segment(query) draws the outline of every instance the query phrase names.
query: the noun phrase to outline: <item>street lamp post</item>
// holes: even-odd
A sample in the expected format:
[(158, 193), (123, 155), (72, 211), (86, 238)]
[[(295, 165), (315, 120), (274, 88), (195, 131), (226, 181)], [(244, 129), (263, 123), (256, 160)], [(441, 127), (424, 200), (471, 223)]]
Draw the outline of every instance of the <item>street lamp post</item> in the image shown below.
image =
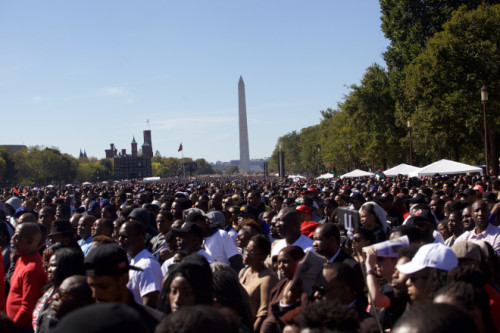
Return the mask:
[(481, 99), (483, 106), (484, 125), (484, 129), (485, 149), (485, 159), (486, 175), (490, 174), (489, 173), (488, 156), (488, 143), (487, 128), (486, 107), (486, 103), (488, 100), (488, 93), (487, 88), (488, 87), (484, 86), (481, 89)]
[(412, 133), (411, 122), (408, 118), (407, 124), (409, 131), (409, 161), (410, 165), (413, 165), (412, 145)]

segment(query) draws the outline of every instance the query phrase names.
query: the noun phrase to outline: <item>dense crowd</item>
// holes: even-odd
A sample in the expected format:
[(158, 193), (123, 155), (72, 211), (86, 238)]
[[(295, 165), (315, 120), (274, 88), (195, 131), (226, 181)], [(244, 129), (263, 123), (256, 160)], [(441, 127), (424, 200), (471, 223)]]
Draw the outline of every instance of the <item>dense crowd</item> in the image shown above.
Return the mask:
[(500, 250), (500, 180), (494, 177), (465, 175), (412, 178), (401, 176), (390, 178), (380, 175), (369, 178), (326, 180), (281, 180), (277, 178), (248, 177), (183, 179), (144, 184), (140, 182), (73, 186), (5, 187), (0, 192), (0, 332), (218, 332), (446, 332), (500, 332), (500, 272), (498, 258)]

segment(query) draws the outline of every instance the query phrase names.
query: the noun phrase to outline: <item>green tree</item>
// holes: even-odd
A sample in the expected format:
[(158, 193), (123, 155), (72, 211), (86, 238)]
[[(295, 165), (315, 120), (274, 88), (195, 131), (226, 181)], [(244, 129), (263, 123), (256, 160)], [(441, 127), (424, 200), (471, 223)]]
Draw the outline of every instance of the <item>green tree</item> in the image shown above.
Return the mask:
[(38, 184), (61, 183), (72, 182), (77, 172), (77, 164), (74, 158), (67, 154), (61, 154), (57, 148), (53, 148), (37, 146), (30, 146), (28, 150), (15, 153), (16, 167), (20, 182), (28, 184)]
[(108, 167), (99, 160), (95, 158), (91, 158), (84, 160), (80, 160), (78, 167), (76, 178), (76, 182), (82, 183), (87, 181), (93, 183), (101, 182), (107, 180), (106, 176), (108, 175), (109, 171)]
[(5, 165), (4, 170), (2, 174), (1, 173), (0, 182), (3, 184), (13, 184), (17, 179), (17, 172), (16, 167), (15, 158), (14, 154), (9, 153), (8, 151), (2, 148), (0, 148), (0, 158), (4, 159)]
[[(381, 27), (387, 39), (391, 41), (390, 45), (384, 56), (387, 65), (390, 71), (394, 70), (401, 70), (415, 59), (427, 42), (434, 34), (443, 30), (443, 26), (451, 17), (454, 11), (464, 4), (469, 9), (476, 8), (485, 1), (483, 0), (379, 0), (381, 9)], [(490, 0), (489, 3), (499, 3), (495, 0)]]
[(196, 174), (200, 175), (213, 174), (214, 172), (213, 168), (212, 167), (205, 159), (201, 158), (200, 159), (196, 159), (195, 162), (197, 165), (197, 170)]
[(228, 174), (235, 174), (239, 172), (239, 169), (237, 165), (232, 165), (230, 166), (224, 171)]
[[(406, 67), (412, 64), (430, 39), (437, 33), (442, 31), (445, 24), (459, 7), (464, 6), (469, 10), (475, 9), (486, 1), (483, 0), (379, 0), (381, 9), (381, 28), (385, 35), (390, 41), (390, 45), (384, 55), (385, 60), (390, 74), (390, 84), (392, 95), (395, 100), (397, 109), (402, 113), (411, 113), (413, 104), (407, 100), (405, 92), (406, 86), (404, 82), (407, 72)], [(489, 0), (485, 2), (491, 5), (500, 3), (500, 0)], [(430, 154), (426, 154), (423, 158), (428, 159)], [(406, 123), (407, 119), (400, 119), (401, 122)]]
[(409, 108), (397, 110), (400, 119), (411, 118), (415, 128), (415, 150), (431, 160), (443, 157), (449, 157), (475, 163), (485, 161), (481, 151), (484, 144), (482, 109), (480, 101), (480, 90), (483, 85), (487, 85), (490, 91), (488, 105), (489, 119), (488, 123), (490, 166), (498, 174), (498, 151), (497, 144), (499, 140), (496, 129), (499, 123), (499, 118), (500, 65), (500, 5), (490, 6), (485, 5), (469, 12), (466, 7), (460, 8), (444, 26), (444, 30), (429, 40), (426, 46), (413, 63), (405, 69), (404, 92)]

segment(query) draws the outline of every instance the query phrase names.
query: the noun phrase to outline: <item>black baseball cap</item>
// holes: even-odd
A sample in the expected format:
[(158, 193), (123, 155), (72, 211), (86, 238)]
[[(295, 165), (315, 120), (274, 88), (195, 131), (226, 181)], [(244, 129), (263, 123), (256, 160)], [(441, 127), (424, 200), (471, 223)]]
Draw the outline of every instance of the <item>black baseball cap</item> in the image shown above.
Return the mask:
[(99, 304), (93, 304), (76, 310), (70, 313), (62, 319), (54, 329), (54, 333), (72, 332), (73, 333), (106, 333), (110, 332), (131, 333), (144, 333), (149, 332), (144, 321), (136, 310), (131, 307), (117, 303), (101, 303)]
[(407, 223), (410, 225), (414, 225), (416, 226), (421, 225), (424, 223), (433, 224), (431, 225), (436, 225), (436, 219), (435, 217), (430, 210), (424, 209), (419, 209), (419, 210), (415, 212), (412, 216), (409, 217)]
[(205, 235), (202, 229), (197, 223), (193, 222), (186, 222), (178, 229), (171, 229), (175, 236), (179, 235), (179, 236), (184, 234), (191, 233), (203, 239)]
[(424, 194), (418, 193), (409, 200), (412, 204), (427, 204), (427, 198)]
[(240, 208), (240, 214), (243, 215), (250, 215), (256, 217), (254, 218), (258, 218), (259, 214), (259, 213), (258, 209), (252, 206), (248, 205), (242, 205)]
[(129, 264), (128, 258), (125, 250), (117, 244), (104, 244), (92, 249), (85, 258), (84, 262), (84, 266), (87, 276), (117, 275), (125, 274), (129, 269), (141, 271), (143, 270)]

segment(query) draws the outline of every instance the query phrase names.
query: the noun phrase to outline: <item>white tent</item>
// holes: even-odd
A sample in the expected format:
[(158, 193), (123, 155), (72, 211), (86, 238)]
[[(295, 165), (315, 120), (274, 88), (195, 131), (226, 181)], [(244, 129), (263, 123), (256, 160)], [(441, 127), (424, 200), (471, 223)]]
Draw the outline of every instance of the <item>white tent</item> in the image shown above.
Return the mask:
[(323, 174), (316, 178), (317, 179), (328, 179), (333, 178), (333, 174), (331, 173), (325, 173), (327, 174)]
[(406, 164), (403, 163), (385, 171), (384, 172), (385, 175), (389, 177), (396, 176), (400, 174), (403, 175), (407, 175), (412, 172), (420, 169), (421, 168), (417, 167)]
[(307, 178), (301, 175), (290, 175), (286, 178), (294, 180), (292, 181), (295, 182), (300, 182), (302, 178), (303, 179)]
[(455, 174), (478, 173), (483, 174), (482, 168), (469, 165), (462, 163), (444, 159), (435, 162), (415, 171), (409, 173), (409, 177), (414, 177), (431, 176), (437, 174), (443, 174), (448, 175)]
[(374, 174), (369, 172), (364, 171), (359, 169), (355, 169), (355, 170), (340, 176), (340, 178), (352, 178), (365, 177), (374, 176)]
[(290, 175), (286, 178), (291, 178), (293, 179), (298, 178), (302, 179), (307, 178), (301, 175)]

